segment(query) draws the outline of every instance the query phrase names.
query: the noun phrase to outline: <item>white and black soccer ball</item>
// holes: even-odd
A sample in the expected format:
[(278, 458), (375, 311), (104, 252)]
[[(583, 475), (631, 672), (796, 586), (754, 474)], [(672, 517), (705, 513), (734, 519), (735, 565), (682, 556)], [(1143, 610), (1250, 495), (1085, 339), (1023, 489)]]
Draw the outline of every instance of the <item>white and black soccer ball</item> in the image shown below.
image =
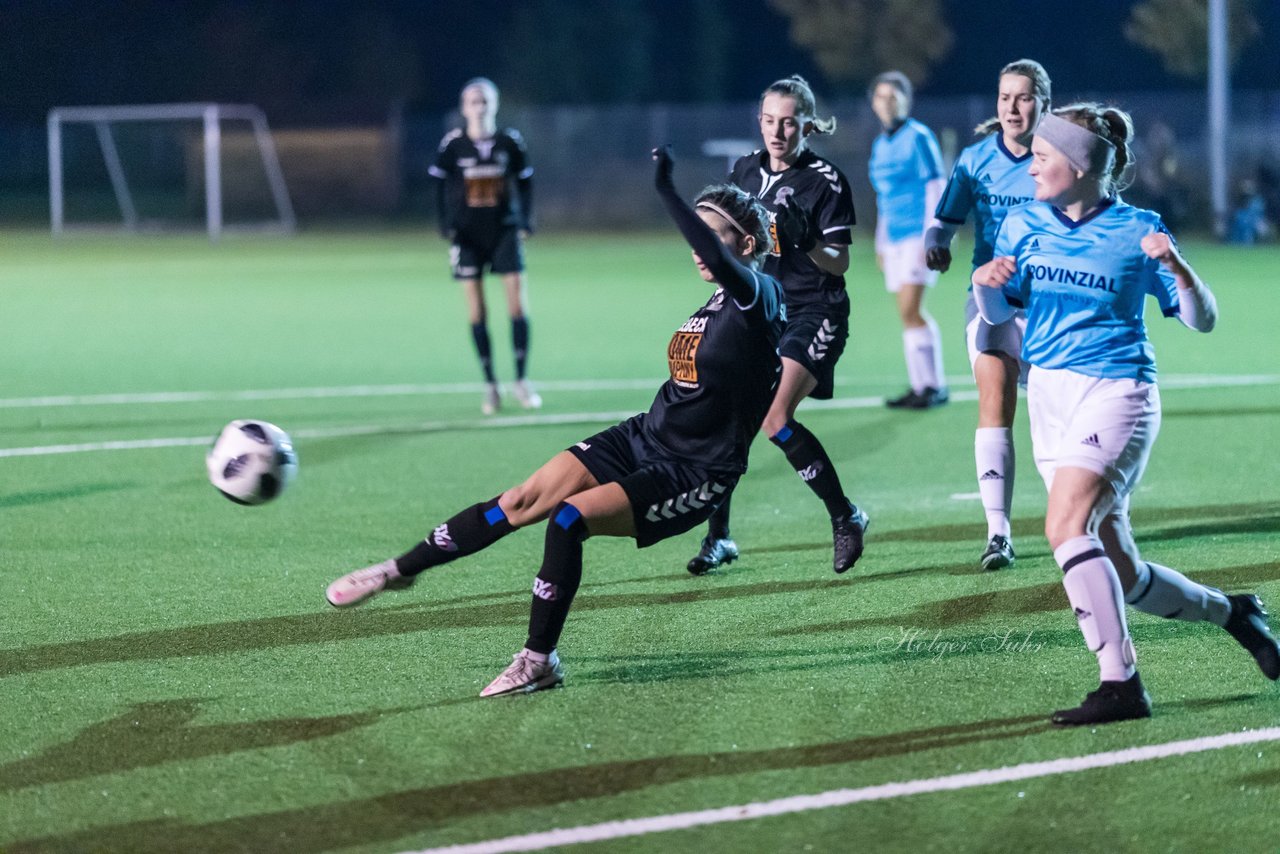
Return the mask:
[(290, 437), (278, 427), (268, 422), (256, 420), (236, 420), (229, 423), (214, 441), (205, 458), (210, 482), (228, 499), (241, 505), (258, 505), (272, 500), (280, 495), (296, 475), (298, 461)]

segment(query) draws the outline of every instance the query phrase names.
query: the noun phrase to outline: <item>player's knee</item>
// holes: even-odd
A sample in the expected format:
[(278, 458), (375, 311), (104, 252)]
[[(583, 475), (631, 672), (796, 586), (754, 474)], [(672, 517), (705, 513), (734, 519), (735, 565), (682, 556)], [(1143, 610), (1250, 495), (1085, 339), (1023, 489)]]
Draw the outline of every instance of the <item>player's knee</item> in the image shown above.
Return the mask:
[(582, 542), (590, 536), (584, 516), (576, 506), (568, 501), (560, 501), (549, 515), (547, 539), (556, 538), (565, 538), (570, 542)]
[(786, 428), (789, 421), (788, 415), (785, 409), (777, 410), (771, 409), (766, 415), (761, 428), (767, 437), (772, 438), (776, 436), (779, 432)]
[(512, 525), (516, 527), (522, 527), (536, 521), (538, 516), (537, 512), (541, 491), (532, 481), (527, 481), (504, 492), (499, 501), (499, 505)]

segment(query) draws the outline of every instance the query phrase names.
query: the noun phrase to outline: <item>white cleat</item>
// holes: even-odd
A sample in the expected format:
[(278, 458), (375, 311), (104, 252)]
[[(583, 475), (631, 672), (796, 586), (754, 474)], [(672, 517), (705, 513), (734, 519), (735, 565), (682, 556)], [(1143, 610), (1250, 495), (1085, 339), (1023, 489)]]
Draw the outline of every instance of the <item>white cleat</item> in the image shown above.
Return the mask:
[(529, 650), (523, 650), (514, 656), (511, 664), (480, 693), (481, 697), (499, 696), (516, 693), (528, 693), (561, 684), (564, 678), (564, 672), (556, 651), (552, 651), (546, 661), (536, 661), (529, 656)]
[(389, 560), (346, 574), (330, 584), (326, 591), (326, 600), (335, 607), (349, 607), (369, 599), (389, 586), (407, 586), (412, 582), (412, 578), (406, 578), (400, 575), (394, 559)]
[(527, 380), (519, 380), (514, 383), (513, 390), (513, 394), (523, 409), (537, 409), (542, 407), (542, 399)]
[(484, 395), (481, 406), (481, 410), (484, 415), (493, 415), (497, 413), (500, 407), (500, 399), (499, 388), (496, 383), (487, 383), (485, 388)]

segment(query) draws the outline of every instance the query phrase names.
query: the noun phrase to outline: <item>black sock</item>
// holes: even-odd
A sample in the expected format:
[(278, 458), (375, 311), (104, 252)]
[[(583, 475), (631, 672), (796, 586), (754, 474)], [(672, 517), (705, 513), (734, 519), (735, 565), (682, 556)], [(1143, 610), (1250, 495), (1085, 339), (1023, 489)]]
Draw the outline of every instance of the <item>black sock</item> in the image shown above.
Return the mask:
[(586, 525), (577, 507), (561, 501), (548, 520), (543, 563), (533, 585), (533, 595), (526, 649), (547, 654), (555, 650), (582, 575), (582, 543), (588, 536)]
[(470, 325), (475, 346), (485, 378), (486, 382), (491, 383), (496, 382), (492, 366), (490, 339), (487, 326), (484, 322)]
[(515, 358), (516, 380), (525, 379), (528, 348), (529, 344), (529, 322), (526, 316), (512, 318), (512, 338)]
[(791, 420), (771, 438), (772, 442), (782, 449), (789, 462), (800, 476), (823, 502), (832, 518), (845, 515), (849, 512), (848, 500), (845, 496), (838, 476), (824, 448), (815, 436), (797, 421)]
[(732, 492), (730, 491), (724, 497), (723, 501), (713, 512), (708, 521), (707, 537), (712, 540), (728, 539), (730, 535), (730, 507)]
[(473, 505), (460, 512), (435, 529), (432, 534), (412, 549), (396, 559), (397, 570), (404, 576), (413, 576), (427, 569), (482, 550), (515, 530), (498, 504), (498, 497), (489, 501)]

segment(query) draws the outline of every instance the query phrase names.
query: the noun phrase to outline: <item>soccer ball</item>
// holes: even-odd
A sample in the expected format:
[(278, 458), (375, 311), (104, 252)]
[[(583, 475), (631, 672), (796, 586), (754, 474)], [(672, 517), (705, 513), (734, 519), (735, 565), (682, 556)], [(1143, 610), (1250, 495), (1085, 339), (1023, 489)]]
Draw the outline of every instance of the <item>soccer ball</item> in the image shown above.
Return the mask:
[(228, 499), (241, 505), (258, 505), (278, 497), (295, 476), (297, 469), (297, 456), (289, 436), (278, 427), (265, 421), (251, 420), (236, 420), (229, 423), (214, 441), (205, 458), (210, 482)]

